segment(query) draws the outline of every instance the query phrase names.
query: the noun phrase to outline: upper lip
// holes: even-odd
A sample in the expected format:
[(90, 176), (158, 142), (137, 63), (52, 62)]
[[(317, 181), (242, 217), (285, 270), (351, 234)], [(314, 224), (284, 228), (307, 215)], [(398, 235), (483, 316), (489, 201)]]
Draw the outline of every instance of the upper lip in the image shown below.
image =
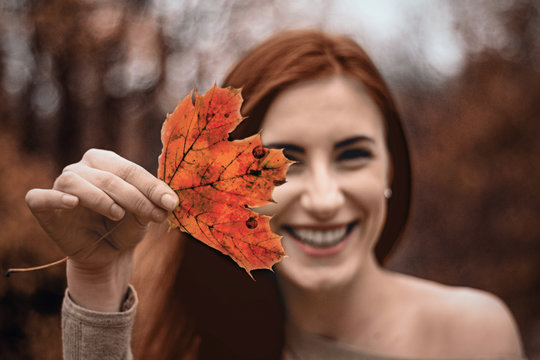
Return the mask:
[(349, 226), (353, 221), (349, 222), (336, 224), (327, 224), (323, 225), (319, 224), (291, 224), (283, 225), (284, 229), (291, 228), (296, 229), (315, 230), (324, 231), (328, 231), (336, 229), (339, 229), (346, 226)]

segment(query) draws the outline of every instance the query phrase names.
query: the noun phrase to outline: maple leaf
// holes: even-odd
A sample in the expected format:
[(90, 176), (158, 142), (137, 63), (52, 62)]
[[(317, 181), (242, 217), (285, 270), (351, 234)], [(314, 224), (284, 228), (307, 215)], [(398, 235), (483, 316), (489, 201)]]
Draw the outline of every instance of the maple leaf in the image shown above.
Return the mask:
[(285, 183), (285, 173), (290, 163), (280, 150), (263, 148), (259, 134), (240, 140), (228, 141), (228, 135), (243, 119), (240, 113), (242, 101), (240, 89), (214, 87), (201, 97), (195, 92), (195, 105), (192, 100), (193, 91), (180, 102), (172, 114), (168, 115), (162, 127), (161, 134), (163, 149), (159, 159), (158, 177), (167, 183), (177, 194), (180, 200), (179, 205), (168, 217), (170, 227), (178, 227), (204, 243), (231, 257), (237, 264), (249, 273), (255, 269), (271, 269), (272, 265), (281, 260), (285, 254), (281, 244), (281, 237), (271, 231), (269, 223), (270, 217), (254, 212), (250, 208), (264, 205), (273, 200), (271, 196), (274, 186)]

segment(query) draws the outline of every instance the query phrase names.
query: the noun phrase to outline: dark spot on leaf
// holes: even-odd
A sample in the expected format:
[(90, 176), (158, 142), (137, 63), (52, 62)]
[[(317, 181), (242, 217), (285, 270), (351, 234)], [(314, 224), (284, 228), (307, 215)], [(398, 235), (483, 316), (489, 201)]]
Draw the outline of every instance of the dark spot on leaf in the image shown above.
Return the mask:
[(229, 113), (225, 113), (224, 116), (226, 118), (230, 117), (229, 116)]
[(259, 159), (263, 158), (266, 154), (266, 150), (261, 146), (255, 146), (257, 147), (253, 148), (252, 153), (254, 157), (254, 158)]
[(261, 171), (259, 170), (253, 170), (253, 169), (249, 171), (249, 175), (258, 176), (260, 176), (261, 175)]
[(258, 225), (257, 221), (255, 217), (251, 217), (246, 221), (246, 225), (249, 229), (253, 229), (257, 227)]

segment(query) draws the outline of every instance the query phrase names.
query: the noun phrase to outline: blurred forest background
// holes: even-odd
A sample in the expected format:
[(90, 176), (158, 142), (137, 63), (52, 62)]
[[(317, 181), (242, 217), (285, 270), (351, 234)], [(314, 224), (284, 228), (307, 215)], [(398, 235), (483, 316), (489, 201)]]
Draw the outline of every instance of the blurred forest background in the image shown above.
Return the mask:
[[(389, 265), (392, 269), (449, 284), (476, 287), (496, 294), (507, 303), (517, 320), (529, 359), (540, 360), (540, 89), (540, 4), (534, 0), (468, 1), (419, 0), (399, 1), (294, 1), (276, 0), (210, 1), (136, 0), (126, 1), (52, 0), (0, 0), (0, 239), (1, 268), (32, 266), (56, 260), (62, 255), (42, 231), (26, 207), (23, 196), (32, 187), (50, 187), (56, 176), (66, 164), (78, 161), (86, 149), (93, 147), (111, 149), (155, 173), (160, 149), (159, 133), (163, 119), (193, 86), (203, 92), (222, 79), (225, 72), (244, 51), (276, 31), (289, 28), (314, 27), (350, 35), (367, 47), (389, 82), (402, 111), (412, 153), (414, 179), (413, 212), (407, 232)], [(64, 266), (57, 266), (46, 270), (0, 279), (0, 358), (5, 359), (59, 359), (61, 352), (59, 311), (65, 286)]]

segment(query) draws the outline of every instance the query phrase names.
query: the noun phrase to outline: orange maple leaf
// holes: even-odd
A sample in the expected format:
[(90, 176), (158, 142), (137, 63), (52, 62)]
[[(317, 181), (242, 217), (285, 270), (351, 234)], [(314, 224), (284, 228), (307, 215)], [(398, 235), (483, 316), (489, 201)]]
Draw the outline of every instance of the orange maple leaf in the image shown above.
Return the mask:
[(228, 135), (243, 119), (240, 113), (242, 101), (240, 89), (220, 88), (215, 85), (204, 95), (200, 96), (195, 92), (195, 105), (192, 100), (193, 92), (180, 101), (173, 113), (167, 116), (161, 131), (163, 149), (159, 159), (158, 177), (167, 183), (177, 194), (180, 200), (179, 205), (168, 217), (170, 227), (177, 227), (210, 246), (229, 256), (249, 273), (255, 269), (271, 269), (272, 265), (281, 260), (285, 254), (281, 244), (281, 237), (271, 231), (269, 223), (270, 217), (256, 213), (249, 208), (265, 205), (272, 200), (271, 196), (274, 186), (284, 182), (286, 170), (291, 162), (284, 157), (282, 150), (263, 148), (259, 134), (241, 140), (227, 141)]

